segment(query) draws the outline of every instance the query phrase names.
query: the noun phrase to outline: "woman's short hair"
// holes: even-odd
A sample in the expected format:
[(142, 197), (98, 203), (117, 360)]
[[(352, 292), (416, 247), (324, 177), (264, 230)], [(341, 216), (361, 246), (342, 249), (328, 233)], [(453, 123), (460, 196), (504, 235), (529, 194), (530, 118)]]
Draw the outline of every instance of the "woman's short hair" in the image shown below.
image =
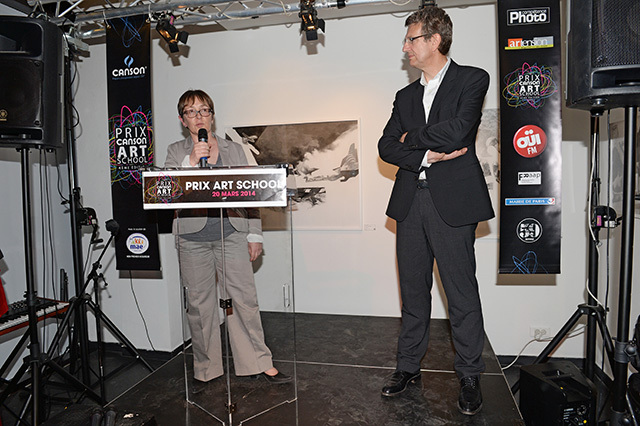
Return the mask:
[(206, 103), (211, 110), (211, 113), (214, 114), (214, 107), (213, 102), (211, 98), (207, 93), (202, 90), (197, 89), (195, 90), (188, 90), (184, 93), (180, 97), (177, 105), (179, 116), (183, 115), (185, 107), (191, 105), (195, 103), (196, 99), (199, 99)]
[(453, 25), (451, 20), (447, 13), (442, 9), (434, 6), (427, 6), (415, 12), (408, 17), (405, 22), (406, 27), (415, 24), (421, 24), (422, 28), (422, 33), (427, 35), (423, 39), (428, 39), (435, 34), (440, 34), (441, 40), (438, 50), (444, 55), (448, 54), (452, 41), (452, 29)]

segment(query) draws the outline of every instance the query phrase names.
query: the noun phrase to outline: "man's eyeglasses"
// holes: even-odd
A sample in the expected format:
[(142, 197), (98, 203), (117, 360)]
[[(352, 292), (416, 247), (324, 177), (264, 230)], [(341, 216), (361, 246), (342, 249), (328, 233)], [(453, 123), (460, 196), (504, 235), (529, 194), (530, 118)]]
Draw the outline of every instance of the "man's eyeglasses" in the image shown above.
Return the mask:
[(404, 38), (403, 41), (403, 45), (407, 43), (412, 44), (416, 40), (423, 37), (432, 37), (428, 34), (424, 34), (416, 36)]
[(189, 109), (191, 110), (186, 110), (183, 112), (183, 116), (185, 116), (189, 118), (194, 118), (199, 114), (203, 117), (207, 117), (211, 115), (212, 112), (210, 108), (202, 108), (201, 110), (197, 110)]

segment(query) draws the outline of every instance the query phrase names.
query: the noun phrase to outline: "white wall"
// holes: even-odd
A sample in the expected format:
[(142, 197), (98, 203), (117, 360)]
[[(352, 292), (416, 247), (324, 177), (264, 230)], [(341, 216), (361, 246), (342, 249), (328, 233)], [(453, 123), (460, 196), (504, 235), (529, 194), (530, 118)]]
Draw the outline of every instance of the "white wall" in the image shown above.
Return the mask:
[[(386, 15), (328, 21), (325, 41), (309, 54), (296, 25), (194, 35), (190, 36), (187, 56), (171, 58), (157, 39), (153, 40), (153, 95), (157, 164), (162, 165), (167, 145), (182, 137), (175, 107), (179, 95), (188, 88), (202, 88), (212, 96), (216, 105), (216, 123), (219, 134), (230, 125), (271, 124), (353, 119), (359, 119), (361, 136), (362, 223), (376, 229), (371, 231), (297, 231), (294, 236), (296, 310), (304, 312), (386, 316), (399, 316), (400, 308), (395, 259), (395, 225), (384, 214), (396, 170), (378, 159), (376, 143), (389, 116), (395, 92), (418, 76), (408, 68), (401, 51), (405, 16)], [(564, 111), (565, 135), (570, 134), (570, 142), (563, 142), (562, 274), (557, 275), (554, 285), (497, 285), (497, 239), (484, 237), (477, 241), (478, 273), (484, 307), (487, 334), (497, 354), (514, 355), (530, 340), (529, 326), (549, 327), (554, 334), (585, 299), (586, 259), (586, 221), (588, 113)], [(78, 138), (79, 183), (83, 191), (85, 204), (95, 208), (102, 223), (111, 217), (111, 200), (108, 170), (106, 64), (104, 43), (91, 46), (91, 56), (78, 64), (79, 78), (76, 102), (83, 128)], [(161, 236), (162, 279), (132, 279), (155, 349), (173, 350), (180, 342), (179, 292), (176, 255), (171, 236)], [(458, 63), (478, 65), (491, 73), (492, 81), (484, 108), (497, 108), (499, 103), (496, 11), (494, 5), (447, 9), (454, 22), (455, 35), (451, 55)], [(119, 278), (113, 261), (104, 261), (110, 296), (103, 299), (103, 309), (138, 347), (149, 347), (130, 289), (129, 278)], [(583, 338), (578, 336), (564, 343), (555, 355), (579, 357), (583, 354)], [(269, 249), (270, 240), (267, 234), (263, 269), (282, 261), (277, 252)], [(441, 289), (435, 291), (433, 316), (446, 317)], [(269, 299), (268, 284), (257, 280), (261, 300)], [(524, 354), (537, 355), (544, 345), (537, 343), (528, 346)]]

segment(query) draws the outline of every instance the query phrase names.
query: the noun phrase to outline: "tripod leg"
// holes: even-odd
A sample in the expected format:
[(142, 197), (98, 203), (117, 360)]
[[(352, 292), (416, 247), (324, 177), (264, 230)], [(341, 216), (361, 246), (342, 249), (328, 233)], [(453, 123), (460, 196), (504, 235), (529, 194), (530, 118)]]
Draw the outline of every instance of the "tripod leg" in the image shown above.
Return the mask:
[(81, 298), (77, 297), (71, 299), (66, 313), (62, 321), (59, 326), (57, 331), (52, 340), (49, 348), (47, 352), (47, 358), (52, 359), (56, 349), (58, 348), (64, 334), (67, 330), (71, 319), (76, 310), (78, 304), (82, 302)]
[(606, 353), (612, 370), (613, 372), (614, 364), (614, 349), (613, 340), (607, 328), (606, 322), (601, 312), (595, 312), (596, 320), (602, 335)]
[[(100, 388), (100, 392), (102, 396), (106, 399), (106, 395), (104, 365), (104, 357), (103, 336), (101, 324), (101, 315), (95, 315), (96, 332), (97, 342), (98, 365), (98, 369), (99, 373), (98, 376)], [(97, 275), (94, 279), (94, 296), (96, 300), (96, 305), (99, 306), (100, 300), (98, 281), (97, 282)]]
[(0, 395), (0, 405), (4, 404), (7, 397), (16, 389), (18, 384), (20, 380), (26, 372), (29, 364), (25, 360), (10, 382), (7, 384), (7, 388)]
[(7, 359), (0, 369), (0, 378), (4, 377), (4, 375), (13, 362), (13, 361), (18, 354), (22, 352), (24, 344), (25, 344), (29, 336), (28, 330), (23, 335), (17, 345), (16, 345)]
[(54, 362), (49, 361), (45, 364), (53, 369), (56, 373), (60, 374), (63, 378), (68, 381), (79, 389), (83, 390), (93, 399), (97, 402), (104, 405), (107, 401), (102, 398), (81, 381), (76, 378)]
[(565, 324), (534, 361), (533, 363), (536, 364), (541, 363), (547, 360), (548, 356), (553, 352), (561, 342), (573, 328), (578, 321), (582, 315), (587, 314), (584, 309), (581, 305), (572, 316)]
[(101, 310), (93, 301), (89, 300), (88, 304), (91, 309), (96, 317), (100, 316), (100, 321), (103, 322), (106, 327), (122, 344), (126, 346), (129, 351), (135, 355), (138, 360), (140, 360), (152, 373), (154, 369), (141, 355), (137, 349), (128, 339), (117, 327)]
[[(31, 424), (21, 419), (24, 415), (24, 412), (21, 412), (21, 414), (18, 414), (14, 412), (11, 408), (4, 405), (4, 412), (13, 417), (17, 420), (16, 425), (20, 424), (24, 424), (26, 426), (31, 426)], [(5, 420), (5, 424), (9, 423), (7, 422), (9, 421)]]
[(25, 423), (25, 420), (24, 420), (26, 413), (29, 408), (32, 399), (32, 395), (30, 394), (23, 405), (18, 419), (19, 423)]
[[(548, 357), (557, 347), (579, 320), (582, 315), (586, 313), (583, 307), (579, 306), (570, 319), (565, 324), (534, 361), (533, 364), (538, 364), (546, 361)], [(513, 394), (517, 393), (519, 389), (519, 380), (510, 388)]]

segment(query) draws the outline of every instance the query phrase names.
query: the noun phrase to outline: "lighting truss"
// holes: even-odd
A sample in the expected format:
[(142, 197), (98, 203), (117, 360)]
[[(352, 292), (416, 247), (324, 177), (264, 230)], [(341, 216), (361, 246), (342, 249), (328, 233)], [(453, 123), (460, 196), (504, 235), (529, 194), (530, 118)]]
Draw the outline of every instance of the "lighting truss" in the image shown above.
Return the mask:
[[(157, 25), (157, 17), (165, 13), (175, 17), (174, 25), (178, 28), (193, 25), (202, 26), (217, 25), (217, 30), (228, 30), (259, 27), (268, 25), (291, 24), (300, 23), (300, 0), (249, 0), (245, 1), (231, 0), (0, 0), (1, 3), (26, 14), (33, 16), (45, 17), (60, 26), (72, 27), (76, 37), (82, 40), (105, 36), (106, 20), (138, 15), (148, 15), (150, 23)], [(422, 0), (340, 0), (334, 1), (316, 0), (313, 7), (321, 13), (324, 20), (349, 17), (382, 14), (411, 12), (419, 8)], [(470, 6), (480, 4), (495, 4), (497, 0), (440, 0), (440, 7)], [(337, 9), (346, 5), (346, 9)]]

